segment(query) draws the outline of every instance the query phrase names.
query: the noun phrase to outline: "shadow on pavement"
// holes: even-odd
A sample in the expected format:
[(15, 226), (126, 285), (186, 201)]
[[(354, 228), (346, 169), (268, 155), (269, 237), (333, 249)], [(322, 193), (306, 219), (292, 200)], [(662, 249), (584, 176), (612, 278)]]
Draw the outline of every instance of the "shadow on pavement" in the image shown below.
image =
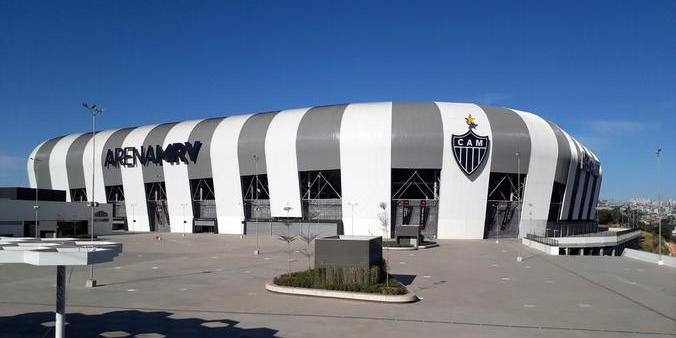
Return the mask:
[[(268, 328), (255, 328), (249, 329), (236, 327), (240, 322), (227, 319), (213, 320), (206, 320), (195, 318), (175, 319), (170, 317), (172, 313), (162, 311), (148, 312), (133, 310), (107, 312), (99, 315), (87, 315), (76, 313), (66, 314), (66, 337), (110, 337), (151, 337), (155, 338), (168, 337), (254, 337), (273, 338), (278, 331)], [(53, 326), (54, 312), (35, 312), (12, 316), (0, 317), (0, 337), (49, 337), (54, 335)]]
[(400, 274), (390, 274), (391, 277), (394, 278), (404, 285), (407, 286), (411, 284), (413, 284), (412, 283), (416, 277), (416, 275)]

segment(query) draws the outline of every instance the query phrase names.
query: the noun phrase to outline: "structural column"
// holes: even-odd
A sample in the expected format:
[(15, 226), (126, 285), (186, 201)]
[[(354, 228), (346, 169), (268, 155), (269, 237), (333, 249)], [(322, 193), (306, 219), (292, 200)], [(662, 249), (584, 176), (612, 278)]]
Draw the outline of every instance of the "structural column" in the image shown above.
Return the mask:
[(56, 300), (56, 305), (55, 328), (55, 338), (65, 338), (65, 319), (66, 287), (65, 278), (66, 280), (65, 265), (57, 265), (57, 277)]

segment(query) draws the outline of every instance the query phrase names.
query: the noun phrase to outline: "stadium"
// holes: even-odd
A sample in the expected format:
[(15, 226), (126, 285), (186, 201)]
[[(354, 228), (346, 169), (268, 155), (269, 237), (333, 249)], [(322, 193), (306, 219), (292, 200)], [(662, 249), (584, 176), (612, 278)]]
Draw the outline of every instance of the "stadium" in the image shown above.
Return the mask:
[(88, 132), (60, 136), (41, 143), (31, 152), (27, 168), (30, 186), (44, 189), (65, 190), (67, 201), (94, 201), (113, 205), (113, 223), (116, 228), (137, 232), (211, 232), (225, 234), (249, 234), (250, 224), (289, 222), (296, 224), (316, 223), (338, 234), (391, 236), (395, 225), (420, 225), (425, 237), (444, 239), (478, 239), (496, 237), (522, 237), (528, 233), (567, 235), (596, 231), (596, 206), (602, 177), (600, 162), (594, 153), (555, 124), (534, 114), (512, 109), (461, 103), (431, 102), (411, 103), (379, 102), (335, 105), (239, 115), (100, 131), (94, 137)]

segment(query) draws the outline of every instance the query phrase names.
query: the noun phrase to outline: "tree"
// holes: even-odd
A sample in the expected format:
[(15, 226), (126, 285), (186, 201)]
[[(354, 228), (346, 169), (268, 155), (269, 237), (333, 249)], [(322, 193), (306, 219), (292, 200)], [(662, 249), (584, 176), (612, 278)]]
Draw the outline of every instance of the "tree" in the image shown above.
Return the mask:
[[(291, 222), (288, 218), (283, 221), (283, 223), (287, 229), (287, 234), (285, 235), (278, 235), (278, 239), (287, 243), (288, 265), (288, 273), (290, 273), (291, 256), (292, 252), (291, 243), (297, 239), (297, 236), (291, 236), (290, 233)], [(288, 214), (288, 209), (287, 212)]]
[[(389, 218), (387, 214), (387, 203), (381, 202), (379, 205), (380, 210), (378, 217), (382, 233), (383, 233), (383, 238), (385, 238), (387, 233), (389, 235), (390, 231), (389, 230)], [(386, 255), (385, 264), (383, 264), (383, 268), (386, 278), (386, 286), (389, 287), (389, 274), (387, 270), (388, 266), (389, 258), (389, 251), (391, 250), (386, 250)]]

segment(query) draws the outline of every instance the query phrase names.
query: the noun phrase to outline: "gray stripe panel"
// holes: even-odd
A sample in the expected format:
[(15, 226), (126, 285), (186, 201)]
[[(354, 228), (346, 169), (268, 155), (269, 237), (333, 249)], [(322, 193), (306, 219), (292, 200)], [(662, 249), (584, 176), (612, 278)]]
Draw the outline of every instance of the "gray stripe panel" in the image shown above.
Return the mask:
[(391, 161), (392, 168), (407, 168), (440, 169), (442, 165), (443, 147), (444, 139), (441, 115), (437, 104), (431, 103), (393, 103), (392, 110), (392, 128)]
[(555, 175), (555, 181), (565, 185), (567, 181), (569, 167), (571, 159), (570, 147), (566, 138), (559, 126), (549, 121), (547, 121), (556, 135), (558, 150), (558, 154), (556, 170)]
[(298, 128), (296, 142), (296, 147), (298, 171), (331, 170), (340, 169), (340, 129), (343, 113), (348, 105), (333, 105), (312, 108), (304, 114)]
[(49, 159), (52, 151), (57, 142), (65, 136), (59, 136), (48, 141), (44, 143), (36, 153), (35, 157), (37, 161), (35, 165), (36, 169), (36, 174), (37, 184), (38, 188), (45, 189), (52, 189), (51, 179), (49, 165)]
[[(111, 165), (108, 167), (105, 166), (106, 156), (109, 149), (114, 152), (116, 148), (122, 148), (125, 139), (131, 131), (135, 129), (135, 127), (131, 127), (118, 130), (112, 133), (102, 148), (101, 161), (104, 184), (104, 186), (111, 186), (122, 185), (122, 181), (121, 168)], [(95, 141), (99, 142), (98, 137)]]
[(529, 165), (531, 149), (530, 137), (527, 126), (521, 117), (515, 112), (508, 109), (490, 106), (480, 106), (487, 115), (490, 122), (492, 133), (492, 155), (491, 172), (510, 173), (517, 173), (518, 165), (516, 155), (517, 150), (520, 154), (520, 164), (521, 174), (527, 173)]
[(587, 179), (587, 173), (583, 170), (578, 168), (578, 172), (579, 178), (576, 194), (575, 198), (572, 205), (573, 209), (572, 219), (575, 220), (579, 219), (578, 216), (582, 207), (581, 203), (582, 197), (584, 194), (585, 182)]
[(580, 207), (577, 217), (580, 221), (584, 219), (583, 217), (586, 210), (591, 189), (592, 177), (592, 175), (588, 172), (587, 171), (584, 184), (583, 193), (581, 196)]
[(589, 220), (590, 218), (591, 210), (593, 206), (594, 208), (594, 201), (595, 203), (594, 197), (596, 190), (596, 185), (598, 180), (598, 176), (593, 176), (593, 180), (590, 184), (590, 194), (587, 201), (586, 213), (587, 214), (583, 215), (584, 219)]
[(188, 168), (189, 179), (208, 178), (212, 178), (211, 153), (210, 146), (215, 129), (224, 118), (211, 118), (199, 122), (192, 130), (188, 139), (193, 145), (198, 141), (202, 143), (196, 163), (193, 163), (189, 161)]
[(68, 150), (66, 163), (67, 167), (67, 173), (70, 189), (78, 189), (86, 187), (83, 165), (83, 154), (86, 146), (91, 138), (91, 133), (85, 133), (77, 138), (71, 145)]
[(577, 161), (573, 163), (571, 161), (572, 168), (569, 166), (568, 174), (570, 179), (566, 184), (566, 191), (571, 191), (565, 198), (563, 202), (561, 220), (572, 220), (572, 215), (574, 207), (574, 200), (576, 196), (577, 192), (577, 185), (575, 184), (579, 178), (579, 168), (580, 150), (575, 142), (572, 142), (574, 148), (578, 157)]
[[(257, 174), (264, 174), (268, 171), (266, 169), (265, 146), (265, 140), (268, 127), (277, 112), (269, 112), (267, 113), (259, 113), (252, 116), (245, 122), (240, 133), (238, 141), (238, 158), (241, 176), (247, 176)], [(257, 162), (253, 160), (255, 154), (257, 158)]]
[[(167, 123), (159, 125), (152, 129), (146, 137), (143, 144), (145, 148), (151, 146), (156, 149), (158, 145), (164, 149), (164, 142), (168, 132), (178, 123), (175, 122), (171, 123)], [(164, 181), (163, 165), (164, 161), (157, 164), (150, 162), (143, 166), (142, 167), (144, 183), (157, 182)]]

